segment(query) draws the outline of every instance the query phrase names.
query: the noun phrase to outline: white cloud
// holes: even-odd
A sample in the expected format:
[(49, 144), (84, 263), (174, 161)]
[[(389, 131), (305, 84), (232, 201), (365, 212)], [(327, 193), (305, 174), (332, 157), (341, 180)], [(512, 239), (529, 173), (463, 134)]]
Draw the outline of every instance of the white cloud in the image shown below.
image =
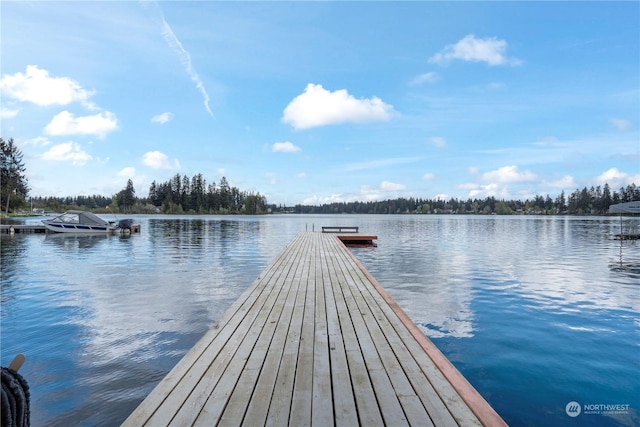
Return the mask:
[(307, 176), (305, 172), (301, 172), (296, 175), (297, 177), (303, 179), (301, 178), (306, 178), (306, 176)]
[(303, 205), (316, 205), (316, 206), (324, 204), (337, 203), (346, 201), (343, 193), (336, 193), (338, 194), (333, 194), (329, 196), (324, 197), (320, 197), (316, 195), (304, 199), (302, 202)]
[(277, 142), (273, 144), (272, 149), (273, 152), (283, 152), (290, 153), (297, 152), (301, 151), (301, 148), (288, 141), (284, 141), (286, 142)]
[(516, 166), (506, 166), (496, 170), (484, 173), (481, 178), (487, 182), (495, 182), (504, 184), (509, 183), (528, 182), (536, 179), (536, 175), (531, 172), (527, 171), (520, 172)]
[(76, 101), (80, 102), (86, 106), (91, 106), (88, 101), (94, 92), (85, 90), (78, 82), (66, 77), (50, 77), (48, 71), (39, 68), (35, 65), (28, 65), (24, 74), (20, 72), (13, 75), (4, 75), (0, 81), (0, 88), (2, 92), (12, 98), (25, 102), (30, 102), (40, 106), (59, 105), (67, 105)]
[(393, 113), (393, 107), (376, 97), (368, 99), (357, 99), (351, 95), (344, 89), (331, 92), (318, 85), (309, 83), (303, 93), (294, 98), (287, 106), (284, 111), (283, 122), (288, 123), (296, 129), (303, 129), (349, 122), (358, 123), (389, 120)]
[(306, 198), (302, 202), (303, 205), (317, 205), (334, 203), (358, 201), (371, 201), (396, 198), (401, 196), (400, 192), (406, 189), (405, 185), (388, 181), (382, 181), (377, 187), (373, 187), (366, 185), (361, 185), (359, 192), (349, 193), (336, 193), (323, 197), (316, 195)]
[(380, 200), (383, 198), (383, 194), (378, 189), (367, 186), (362, 186), (360, 190), (360, 195), (352, 197), (353, 201), (357, 200), (370, 201)]
[(512, 184), (516, 184), (535, 181), (538, 177), (530, 171), (519, 171), (517, 166), (506, 166), (495, 170), (484, 173), (477, 177), (478, 169), (474, 167), (469, 167), (469, 172), (473, 174), (479, 182), (464, 183), (457, 187), (468, 192), (468, 197), (472, 198), (495, 197), (508, 198), (510, 197), (507, 185)]
[(159, 151), (152, 151), (144, 154), (142, 158), (142, 163), (147, 166), (153, 169), (179, 169), (180, 165), (178, 161), (171, 162), (166, 154)]
[(633, 127), (631, 122), (627, 120), (623, 119), (615, 118), (611, 118), (609, 121), (611, 125), (615, 127), (617, 130), (624, 131), (631, 129)]
[(507, 46), (507, 42), (494, 37), (483, 39), (476, 38), (473, 34), (469, 34), (455, 44), (448, 45), (440, 52), (430, 58), (429, 62), (436, 63), (440, 65), (446, 65), (452, 60), (457, 59), (472, 62), (485, 62), (491, 66), (500, 65), (517, 65), (522, 64), (520, 60), (513, 58), (508, 58), (505, 54)]
[(379, 200), (385, 198), (392, 198), (400, 196), (399, 192), (400, 192), (406, 189), (405, 185), (388, 181), (382, 181), (378, 187), (372, 187), (365, 185), (361, 186), (360, 191), (360, 195), (353, 199), (359, 200), (363, 199), (367, 201)]
[(557, 180), (544, 183), (550, 187), (561, 189), (566, 189), (571, 190), (576, 189), (578, 185), (575, 181), (573, 177), (569, 175), (567, 175)]
[(606, 183), (606, 182), (614, 180), (616, 181), (624, 179), (627, 175), (627, 174), (620, 171), (616, 168), (611, 168), (606, 171), (597, 177), (597, 181), (602, 184)]
[(435, 72), (428, 72), (419, 75), (415, 77), (411, 80), (409, 84), (412, 86), (420, 85), (424, 83), (434, 83), (439, 80), (439, 75)]
[(443, 147), (447, 144), (445, 139), (441, 137), (434, 137), (430, 138), (430, 140), (436, 147)]
[(500, 196), (504, 198), (508, 198), (508, 192), (506, 187), (499, 187), (499, 185), (495, 183), (492, 183), (484, 185), (474, 184), (470, 183), (461, 185), (460, 188), (468, 190), (468, 198), (480, 198)]
[(606, 183), (608, 183), (611, 189), (616, 189), (623, 186), (629, 185), (633, 183), (637, 185), (640, 183), (640, 174), (635, 175), (631, 175), (621, 171), (616, 168), (611, 168), (606, 171), (600, 175), (596, 177), (596, 181), (599, 185), (603, 185)]
[(95, 135), (100, 137), (104, 137), (108, 133), (118, 129), (118, 123), (114, 114), (110, 112), (104, 112), (89, 116), (85, 116), (76, 118), (73, 114), (65, 110), (56, 115), (52, 120), (45, 128), (45, 133), (52, 135)]
[(431, 181), (436, 180), (436, 175), (432, 173), (425, 173), (422, 178), (424, 180), (426, 180)]
[(395, 183), (387, 181), (383, 181), (380, 185), (380, 190), (386, 192), (402, 191), (402, 190), (406, 189), (406, 186), (402, 184)]
[(39, 136), (25, 141), (24, 143), (25, 147), (27, 145), (32, 145), (36, 147), (42, 146), (43, 147), (48, 145), (51, 143), (47, 137), (41, 136)]
[(20, 109), (16, 110), (11, 110), (6, 108), (2, 108), (0, 111), (0, 118), (4, 119), (8, 119), (15, 118), (18, 114)]
[(71, 142), (55, 145), (42, 155), (42, 160), (63, 161), (70, 161), (74, 165), (82, 166), (93, 157), (86, 153), (77, 142)]
[(168, 122), (173, 119), (173, 114), (170, 112), (165, 112), (155, 116), (151, 119), (151, 122), (155, 123), (164, 124)]
[(480, 187), (479, 184), (473, 183), (464, 183), (457, 186), (461, 189), (469, 191), (478, 189)]
[(116, 175), (119, 177), (133, 178), (135, 175), (136, 170), (135, 169), (134, 167), (126, 167), (119, 171)]

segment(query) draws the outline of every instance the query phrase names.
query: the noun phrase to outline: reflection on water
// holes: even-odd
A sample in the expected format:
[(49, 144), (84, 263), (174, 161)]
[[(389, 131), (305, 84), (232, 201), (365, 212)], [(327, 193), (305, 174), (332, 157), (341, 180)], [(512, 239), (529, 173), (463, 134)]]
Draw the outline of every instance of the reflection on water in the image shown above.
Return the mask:
[(44, 238), (44, 243), (58, 247), (54, 249), (65, 251), (75, 252), (79, 255), (85, 255), (85, 252), (95, 249), (96, 246), (104, 245), (111, 236), (105, 235), (95, 235), (91, 234), (83, 235), (80, 234), (76, 235), (65, 234), (61, 233), (62, 234), (46, 234)]
[[(494, 288), (516, 294), (521, 298), (533, 299), (553, 310), (563, 310), (564, 305), (584, 300), (604, 309), (630, 306), (636, 311), (640, 310), (636, 285), (640, 278), (633, 266), (640, 262), (638, 241), (622, 241), (629, 249), (624, 251), (622, 268), (613, 268), (614, 263), (605, 263), (616, 255), (614, 249), (620, 242), (612, 240), (611, 223), (608, 219), (527, 218), (445, 217), (438, 221), (426, 222), (420, 218), (400, 221), (380, 239), (377, 252), (354, 251), (372, 274), (388, 288), (392, 294), (418, 323), (425, 326), (425, 333), (432, 337), (468, 337), (473, 335), (473, 311), (468, 307), (479, 291)], [(425, 293), (430, 297), (418, 302)], [(625, 273), (626, 277), (619, 277), (618, 273)]]
[(629, 413), (612, 416), (590, 415), (581, 418), (580, 425), (639, 425), (640, 395), (638, 340), (640, 329), (640, 241), (624, 241), (621, 253), (620, 242), (613, 239), (618, 223), (606, 218), (444, 217), (431, 219), (408, 217), (382, 229), (376, 251), (354, 250), (358, 257), (398, 303), (511, 425), (566, 425), (569, 421), (564, 409), (567, 402), (624, 403), (634, 408)]
[(631, 404), (633, 412), (616, 418), (592, 415), (581, 418), (581, 425), (633, 425), (640, 407), (639, 362), (637, 354), (640, 325), (640, 242), (612, 240), (620, 225), (614, 218), (576, 218), (417, 216), (280, 216), (265, 217), (141, 216), (134, 220), (142, 225), (142, 233), (128, 237), (110, 236), (29, 235), (3, 236), (1, 241), (2, 365), (6, 365), (17, 352), (27, 353), (27, 361), (21, 370), (32, 388), (32, 425), (118, 425), (298, 232), (322, 226), (353, 225), (379, 236), (377, 249), (352, 249), (359, 259), (423, 330), (511, 425), (562, 425), (569, 421), (563, 409), (568, 401)]

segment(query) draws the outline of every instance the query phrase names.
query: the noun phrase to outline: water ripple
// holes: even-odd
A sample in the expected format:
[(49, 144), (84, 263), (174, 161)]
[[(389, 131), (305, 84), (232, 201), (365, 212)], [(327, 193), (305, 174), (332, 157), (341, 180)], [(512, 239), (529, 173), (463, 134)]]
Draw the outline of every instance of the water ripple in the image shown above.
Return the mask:
[[(598, 403), (630, 403), (637, 411), (640, 386), (637, 381), (640, 322), (640, 242), (612, 240), (618, 225), (615, 218), (412, 216), (267, 216), (263, 217), (167, 216), (135, 217), (142, 225), (142, 234), (128, 237), (33, 235), (1, 237), (2, 365), (19, 352), (28, 353), (23, 372), (32, 388), (32, 425), (118, 425), (213, 324), (298, 232), (333, 225), (356, 225), (379, 236), (377, 249), (352, 249), (363, 264), (419, 326), (511, 425), (561, 425), (569, 422), (563, 407), (571, 400)], [(580, 420), (586, 425), (626, 425), (633, 415), (622, 419), (594, 416)]]

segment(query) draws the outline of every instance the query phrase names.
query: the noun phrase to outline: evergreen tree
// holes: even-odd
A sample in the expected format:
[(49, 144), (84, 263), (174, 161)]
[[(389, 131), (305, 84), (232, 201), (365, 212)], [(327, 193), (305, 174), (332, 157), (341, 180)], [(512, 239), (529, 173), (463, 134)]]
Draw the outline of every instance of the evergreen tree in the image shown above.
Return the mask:
[(224, 210), (230, 209), (231, 205), (231, 191), (227, 179), (223, 176), (221, 179), (219, 186), (220, 196), (220, 208)]
[(118, 205), (121, 209), (128, 210), (132, 209), (136, 202), (135, 191), (132, 180), (130, 178), (127, 182), (126, 187), (117, 194), (116, 197)]
[(603, 190), (602, 199), (602, 207), (604, 211), (604, 212), (608, 212), (609, 207), (613, 204), (610, 188), (608, 183), (605, 183)]
[(566, 202), (565, 193), (563, 189), (561, 193), (561, 194), (556, 197), (555, 204), (556, 209), (558, 213), (561, 213), (565, 211), (566, 207)]
[(23, 203), (29, 191), (28, 181), (25, 175), (26, 168), (23, 161), (23, 153), (17, 148), (12, 137), (6, 142), (0, 137), (0, 181), (1, 185), (0, 198), (0, 203), (5, 202), (5, 212), (8, 214), (10, 203), (13, 196), (16, 203)]

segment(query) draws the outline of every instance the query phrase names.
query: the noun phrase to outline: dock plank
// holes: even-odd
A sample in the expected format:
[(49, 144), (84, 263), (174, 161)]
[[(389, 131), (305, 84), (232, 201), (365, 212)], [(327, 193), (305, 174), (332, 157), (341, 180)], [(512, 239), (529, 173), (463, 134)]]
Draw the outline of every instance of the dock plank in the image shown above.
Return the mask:
[(376, 344), (367, 325), (371, 322), (375, 322), (374, 314), (364, 305), (362, 293), (354, 286), (354, 282), (342, 259), (337, 259), (338, 263), (346, 280), (346, 285), (343, 290), (348, 311), (353, 323), (359, 346), (359, 350), (363, 356), (365, 365), (372, 384), (378, 406), (386, 424), (396, 426), (409, 425), (400, 401), (387, 372), (384, 367), (379, 348)]
[(326, 374), (331, 372), (328, 333), (326, 290), (330, 283), (324, 280), (323, 256), (321, 246), (316, 243), (314, 256), (315, 264), (315, 321), (313, 367), (312, 425), (330, 426), (334, 425), (333, 406), (333, 396), (331, 376)]
[(193, 425), (212, 426), (301, 426), (502, 425), (506, 424), (417, 328), (349, 251), (335, 234), (306, 232), (300, 234), (278, 255), (222, 317), (165, 377), (122, 425), (127, 426)]
[(302, 324), (304, 313), (308, 279), (311, 259), (307, 252), (302, 260), (302, 268), (299, 275), (297, 276), (298, 288), (293, 310), (291, 323), (288, 327), (281, 360), (278, 369), (275, 386), (271, 393), (273, 394), (267, 415), (266, 426), (279, 426), (288, 425), (291, 411), (291, 403), (294, 385), (302, 331)]
[[(249, 426), (258, 425), (265, 425), (267, 416), (272, 399), (272, 396), (286, 343), (289, 327), (294, 322), (293, 319), (295, 303), (299, 291), (298, 286), (304, 264), (303, 262), (298, 262), (295, 272), (287, 277), (289, 285), (287, 298), (277, 323), (275, 333), (267, 351), (262, 369), (255, 385), (253, 396), (246, 409), (244, 424)], [(242, 400), (237, 404), (242, 405)]]
[[(293, 250), (291, 244), (289, 250), (285, 249), (259, 277), (254, 283), (231, 307), (223, 316), (168, 374), (125, 422), (130, 425), (165, 425), (177, 415), (202, 379), (208, 369), (214, 362), (243, 320), (249, 321), (253, 309), (253, 316), (258, 316), (254, 306), (259, 303), (259, 298), (265, 298), (265, 289), (267, 284), (276, 279), (277, 268), (284, 263)], [(193, 412), (197, 406), (198, 402), (192, 402), (183, 410)], [(224, 355), (216, 363), (224, 365), (231, 355)], [(235, 345), (240, 334), (236, 334), (235, 339), (230, 345)], [(209, 383), (210, 387), (215, 386), (214, 377)]]
[(320, 260), (323, 273), (322, 280), (324, 287), (326, 306), (327, 330), (327, 343), (329, 351), (329, 358), (331, 377), (331, 384), (333, 395), (333, 412), (335, 426), (353, 426), (358, 424), (358, 412), (353, 410), (356, 406), (350, 378), (349, 365), (340, 323), (337, 298), (335, 293), (338, 282), (331, 269), (332, 264), (329, 256), (323, 248), (320, 252)]
[[(274, 287), (273, 292), (278, 294), (266, 321), (259, 334), (252, 348), (250, 340), (244, 352), (236, 356), (234, 361), (244, 357), (247, 361), (240, 374), (239, 379), (230, 397), (219, 422), (219, 426), (228, 426), (241, 425), (245, 416), (247, 405), (256, 396), (255, 391), (257, 380), (266, 362), (267, 354), (275, 336), (277, 341), (276, 328), (282, 316), (286, 318), (287, 314), (285, 307), (290, 298), (293, 281), (295, 262), (294, 258), (294, 265), (285, 266), (281, 274), (283, 286), (279, 288)], [(199, 417), (203, 419), (205, 424), (212, 418), (203, 413)], [(216, 413), (221, 412), (219, 406), (212, 405), (210, 411)], [(255, 424), (255, 420), (251, 419), (247, 421)], [(268, 369), (273, 367), (268, 365)]]
[[(231, 334), (227, 341), (218, 340), (220, 346), (211, 346), (208, 351), (198, 362), (197, 371), (190, 379), (198, 381), (194, 386), (192, 382), (181, 385), (180, 390), (186, 389), (191, 391), (187, 404), (182, 404), (172, 423), (176, 425), (197, 425), (203, 420), (204, 424), (210, 424), (212, 420), (218, 420), (224, 407), (227, 402), (247, 359), (247, 355), (265, 324), (269, 308), (274, 304), (279, 293), (274, 289), (278, 284), (282, 272), (279, 268), (282, 264), (277, 264), (253, 305), (254, 309), (246, 313), (240, 311), (234, 319), (241, 320), (237, 325), (233, 322), (228, 323), (223, 330), (224, 336)], [(159, 413), (156, 417), (159, 423), (164, 418), (164, 414)], [(169, 410), (173, 406), (168, 403), (165, 407)], [(216, 362), (207, 365), (207, 360)], [(284, 263), (285, 269), (288, 264)]]
[(339, 324), (342, 334), (342, 341), (344, 345), (348, 372), (351, 385), (351, 389), (354, 394), (352, 400), (356, 402), (354, 407), (343, 406), (343, 409), (351, 412), (350, 417), (357, 416), (359, 421), (359, 425), (367, 425), (374, 426), (383, 425), (383, 418), (373, 388), (359, 343), (352, 317), (349, 313), (345, 293), (348, 284), (337, 261), (338, 255), (334, 247), (325, 245), (324, 247), (327, 260), (328, 274), (332, 279), (332, 284)]
[(310, 269), (307, 277), (303, 278), (306, 283), (306, 297), (304, 303), (304, 309), (298, 354), (298, 358), (295, 373), (295, 377), (289, 422), (289, 425), (293, 425), (302, 427), (311, 425), (312, 400), (314, 349), (315, 323), (316, 296), (315, 291), (316, 286), (315, 275), (316, 260), (314, 255), (312, 246), (310, 253)]
[[(390, 332), (389, 336), (393, 343), (392, 348), (399, 349), (404, 346), (417, 363), (403, 363), (404, 367), (407, 371), (407, 376), (415, 383), (414, 387), (421, 388), (420, 393), (431, 417), (436, 425), (450, 425), (454, 423), (461, 425), (481, 425), (477, 417), (460, 397), (457, 390), (453, 386), (450, 381), (440, 370), (415, 339), (406, 326), (399, 318), (397, 314), (379, 292), (366, 285), (373, 280), (368, 276), (363, 267), (349, 270), (359, 278), (355, 283), (364, 292), (370, 305), (377, 305), (381, 311), (385, 313), (387, 319), (383, 321), (393, 327), (395, 332)], [(352, 262), (357, 265), (358, 261), (352, 258)]]

